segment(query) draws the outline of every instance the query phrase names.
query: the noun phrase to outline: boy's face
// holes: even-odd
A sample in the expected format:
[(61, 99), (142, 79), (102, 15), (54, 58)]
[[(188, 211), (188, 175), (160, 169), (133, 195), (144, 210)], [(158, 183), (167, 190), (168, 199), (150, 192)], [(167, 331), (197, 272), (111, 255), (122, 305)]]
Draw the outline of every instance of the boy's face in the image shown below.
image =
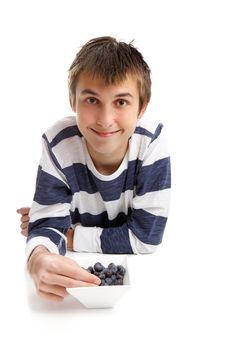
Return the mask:
[(102, 79), (96, 78), (87, 73), (82, 73), (79, 78), (76, 89), (76, 102), (73, 108), (77, 116), (77, 124), (86, 141), (89, 152), (94, 161), (98, 162), (98, 158), (122, 160), (126, 152), (128, 145), (128, 141), (135, 129), (137, 121), (144, 111), (145, 107), (139, 114), (139, 94), (136, 77), (129, 75), (125, 80), (118, 84), (110, 85), (106, 85)]

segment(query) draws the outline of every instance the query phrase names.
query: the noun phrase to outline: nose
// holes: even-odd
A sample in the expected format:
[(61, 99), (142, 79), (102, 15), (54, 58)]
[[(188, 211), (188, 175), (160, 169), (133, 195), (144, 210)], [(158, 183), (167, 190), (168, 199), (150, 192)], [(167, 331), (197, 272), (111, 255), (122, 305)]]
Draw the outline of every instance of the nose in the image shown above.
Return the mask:
[(102, 107), (99, 111), (96, 122), (98, 126), (100, 126), (105, 129), (107, 129), (111, 127), (114, 123), (114, 112), (110, 106), (105, 106), (107, 105), (103, 106)]

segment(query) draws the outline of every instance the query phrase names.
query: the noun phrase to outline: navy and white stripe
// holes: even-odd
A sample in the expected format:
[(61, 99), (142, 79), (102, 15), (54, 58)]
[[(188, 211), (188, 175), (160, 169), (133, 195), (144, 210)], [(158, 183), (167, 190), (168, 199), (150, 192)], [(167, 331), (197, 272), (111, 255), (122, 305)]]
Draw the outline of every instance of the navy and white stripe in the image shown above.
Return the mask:
[(163, 125), (159, 124), (144, 122), (143, 118), (139, 121), (134, 133), (129, 141), (129, 148), (119, 168), (112, 175), (102, 175), (96, 169), (87, 150), (86, 143), (76, 124), (75, 117), (68, 117), (59, 121), (42, 136), (43, 151), (37, 177), (35, 194), (30, 214), (30, 218), (27, 255), (29, 255), (36, 245), (43, 244), (50, 250), (64, 255), (66, 251), (66, 232), (69, 227), (75, 228), (74, 243), (74, 250), (79, 251), (111, 253), (146, 253), (154, 251), (155, 247), (162, 241), (168, 214), (171, 182), (170, 171), (170, 160)]

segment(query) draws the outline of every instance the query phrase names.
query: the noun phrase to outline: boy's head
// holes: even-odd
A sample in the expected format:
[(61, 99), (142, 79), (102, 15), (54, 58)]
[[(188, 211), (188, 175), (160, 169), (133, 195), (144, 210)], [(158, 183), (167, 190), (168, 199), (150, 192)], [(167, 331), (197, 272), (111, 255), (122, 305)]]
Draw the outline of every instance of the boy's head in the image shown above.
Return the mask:
[(93, 78), (100, 78), (108, 85), (120, 83), (126, 79), (128, 74), (136, 77), (139, 91), (139, 112), (142, 110), (143, 106), (147, 105), (150, 100), (151, 94), (151, 87), (150, 68), (144, 60), (141, 54), (131, 43), (127, 44), (124, 42), (118, 41), (114, 38), (106, 36), (93, 39), (87, 42), (76, 55), (75, 59), (69, 69), (69, 75), (68, 79), (70, 100), (72, 107), (75, 105), (76, 91), (77, 83), (81, 73), (87, 73), (93, 75)]

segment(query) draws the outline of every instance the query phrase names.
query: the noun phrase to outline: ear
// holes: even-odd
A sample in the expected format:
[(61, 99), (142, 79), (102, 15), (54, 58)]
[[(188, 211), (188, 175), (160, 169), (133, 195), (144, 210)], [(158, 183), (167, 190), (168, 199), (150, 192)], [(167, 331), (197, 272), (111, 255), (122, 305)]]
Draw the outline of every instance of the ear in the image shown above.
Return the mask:
[(148, 102), (144, 103), (144, 105), (142, 107), (138, 116), (138, 119), (142, 118), (147, 108), (148, 104)]

